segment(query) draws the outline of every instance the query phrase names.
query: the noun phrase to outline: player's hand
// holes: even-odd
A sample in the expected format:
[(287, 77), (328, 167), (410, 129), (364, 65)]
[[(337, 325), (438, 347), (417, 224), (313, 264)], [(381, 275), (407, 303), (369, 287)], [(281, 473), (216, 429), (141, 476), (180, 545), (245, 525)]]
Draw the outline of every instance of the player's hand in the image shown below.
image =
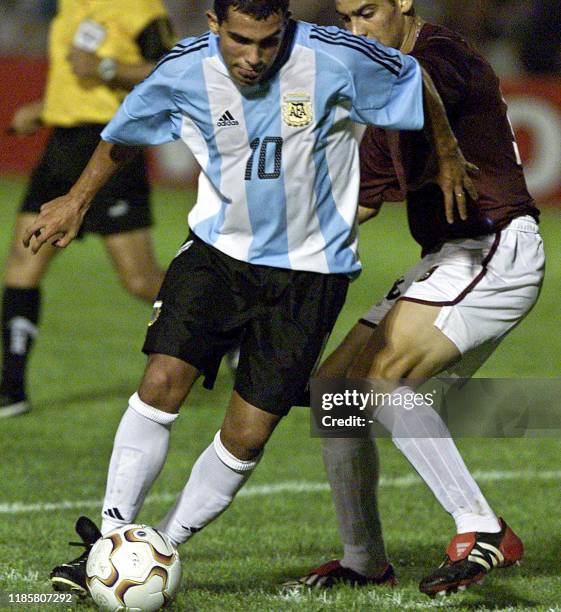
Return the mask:
[(35, 255), (45, 243), (60, 248), (65, 248), (77, 235), (86, 211), (75, 198), (68, 194), (43, 205), (40, 212), (31, 225), (24, 230), (23, 243), (26, 248), (30, 248)]
[(94, 53), (83, 50), (73, 46), (67, 58), (67, 59), (70, 64), (74, 74), (80, 78), (91, 78), (100, 79), (98, 68), (101, 59)]
[(476, 175), (479, 171), (478, 167), (466, 160), (458, 147), (455, 152), (438, 158), (439, 167), (437, 181), (443, 193), (444, 197), (446, 219), (449, 224), (453, 224), (455, 217), (455, 211), (457, 211), (461, 219), (465, 221), (468, 217), (467, 204), (468, 197), (475, 202), (478, 198), (478, 194), (470, 175)]
[(35, 133), (42, 125), (41, 115), (43, 108), (43, 104), (42, 99), (19, 107), (14, 114), (10, 125), (9, 132), (18, 135), (30, 135)]

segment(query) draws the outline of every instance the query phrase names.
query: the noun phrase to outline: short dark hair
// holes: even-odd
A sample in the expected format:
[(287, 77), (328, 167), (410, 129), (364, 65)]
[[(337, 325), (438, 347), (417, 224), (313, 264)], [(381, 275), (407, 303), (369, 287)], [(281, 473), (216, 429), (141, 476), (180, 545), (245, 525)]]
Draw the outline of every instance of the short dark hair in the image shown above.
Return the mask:
[(258, 20), (264, 20), (275, 13), (287, 14), (289, 9), (289, 0), (214, 0), (214, 9), (218, 22), (221, 23), (227, 19), (229, 9), (231, 8), (245, 14), (249, 15)]

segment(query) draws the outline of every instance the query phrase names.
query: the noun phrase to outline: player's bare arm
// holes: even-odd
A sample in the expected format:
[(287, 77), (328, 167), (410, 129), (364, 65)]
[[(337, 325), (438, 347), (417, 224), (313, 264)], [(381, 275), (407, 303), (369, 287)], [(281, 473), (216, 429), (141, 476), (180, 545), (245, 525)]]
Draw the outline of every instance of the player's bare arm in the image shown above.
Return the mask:
[(135, 147), (128, 147), (109, 143), (102, 140), (96, 149), (84, 171), (69, 193), (43, 205), (40, 213), (33, 222), (25, 231), (23, 241), (24, 246), (36, 254), (44, 244), (50, 243), (59, 248), (65, 248), (77, 235), (85, 214), (89, 208), (94, 197), (97, 193), (122, 164), (133, 157), (139, 150)]
[(74, 72), (79, 78), (90, 79), (96, 79), (112, 86), (126, 89), (130, 89), (149, 75), (156, 63), (144, 61), (133, 64), (127, 64), (119, 61), (113, 58), (101, 58), (95, 53), (73, 47), (67, 58)]
[(436, 180), (444, 195), (445, 210), (448, 223), (454, 223), (454, 205), (463, 221), (467, 218), (466, 194), (474, 200), (478, 199), (477, 192), (469, 175), (478, 171), (477, 167), (466, 160), (461, 151), (448, 121), (443, 103), (429, 74), (425, 69), (421, 68), (423, 75), (425, 114), (427, 120), (425, 132), (431, 141), (438, 160), (438, 173)]

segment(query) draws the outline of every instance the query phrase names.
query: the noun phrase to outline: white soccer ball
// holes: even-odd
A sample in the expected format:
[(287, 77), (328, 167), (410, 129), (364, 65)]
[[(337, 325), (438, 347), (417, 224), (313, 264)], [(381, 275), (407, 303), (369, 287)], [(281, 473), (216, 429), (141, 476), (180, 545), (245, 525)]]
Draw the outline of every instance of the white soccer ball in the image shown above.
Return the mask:
[(181, 566), (178, 554), (166, 535), (149, 526), (137, 524), (130, 524), (107, 533), (94, 544), (88, 558), (86, 570), (88, 586), (93, 599), (102, 610), (113, 611), (122, 610), (144, 612), (155, 611), (171, 600), (179, 587), (181, 576)]

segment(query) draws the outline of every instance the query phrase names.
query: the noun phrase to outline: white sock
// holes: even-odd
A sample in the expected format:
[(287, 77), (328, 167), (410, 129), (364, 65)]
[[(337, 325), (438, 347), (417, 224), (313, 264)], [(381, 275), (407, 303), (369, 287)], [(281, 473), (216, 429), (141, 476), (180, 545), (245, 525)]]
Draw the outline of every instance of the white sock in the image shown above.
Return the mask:
[(105, 497), (103, 505), (101, 530), (103, 534), (134, 521), (149, 489), (162, 469), (168, 450), (171, 425), (179, 415), (164, 412), (146, 404), (135, 393), (129, 400), (129, 405), (122, 418), (115, 437), (108, 475)]
[(458, 534), (472, 531), (493, 532), (500, 532), (500, 523), (467, 468), (446, 426), (436, 411), (424, 402), (408, 410), (404, 408), (406, 397), (411, 398), (415, 393), (410, 387), (400, 387), (392, 393), (391, 401), (386, 400), (377, 410), (375, 417), (392, 435), (392, 439), (397, 448), (402, 452), (426, 483), (445, 510), (451, 514), (456, 522)]
[(248, 479), (261, 457), (251, 461), (242, 461), (233, 456), (223, 445), (218, 431), (213, 442), (199, 457), (193, 467), (187, 482), (175, 505), (157, 528), (169, 536), (176, 547), (185, 541), (221, 514), (229, 506), (236, 494)]

